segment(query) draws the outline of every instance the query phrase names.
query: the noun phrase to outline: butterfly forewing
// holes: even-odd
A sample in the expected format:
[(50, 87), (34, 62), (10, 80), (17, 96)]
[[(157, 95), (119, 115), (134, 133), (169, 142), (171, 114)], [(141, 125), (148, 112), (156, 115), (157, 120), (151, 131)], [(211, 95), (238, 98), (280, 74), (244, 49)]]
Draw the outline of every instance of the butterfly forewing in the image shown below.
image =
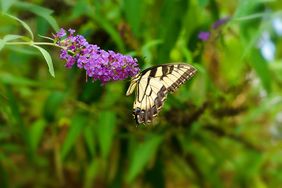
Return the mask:
[(190, 65), (182, 63), (177, 63), (173, 64), (166, 64), (153, 67), (147, 69), (141, 72), (137, 79), (135, 78), (130, 85), (136, 84), (136, 98), (134, 102), (133, 109), (133, 115), (136, 120), (137, 124), (144, 123), (150, 123), (157, 115), (161, 109), (167, 96), (168, 92), (174, 92), (182, 84), (189, 79), (196, 73), (196, 69)]

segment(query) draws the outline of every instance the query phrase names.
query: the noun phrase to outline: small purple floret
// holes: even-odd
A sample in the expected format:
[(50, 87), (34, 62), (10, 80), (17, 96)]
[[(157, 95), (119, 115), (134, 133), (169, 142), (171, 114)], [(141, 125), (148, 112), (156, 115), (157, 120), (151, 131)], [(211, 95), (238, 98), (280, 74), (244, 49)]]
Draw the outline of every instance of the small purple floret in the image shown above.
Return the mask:
[(59, 31), (59, 32), (56, 33), (58, 34), (54, 35), (59, 38), (64, 38), (62, 37), (66, 36), (66, 32), (62, 27)]
[(210, 32), (202, 32), (204, 31), (200, 32), (198, 35), (198, 38), (203, 41), (207, 41), (208, 40), (210, 36)]
[(232, 17), (226, 17), (221, 19), (220, 19), (213, 23), (213, 24), (210, 31), (209, 32), (205, 31), (201, 31), (198, 35), (198, 38), (203, 41), (207, 41), (211, 36), (211, 35), (213, 32), (213, 31), (218, 29), (223, 25), (227, 23), (230, 19)]
[(67, 31), (63, 29), (54, 35), (56, 43), (65, 49), (61, 49), (60, 58), (67, 61), (65, 65), (68, 68), (72, 68), (75, 63), (77, 67), (86, 71), (87, 76), (95, 80), (100, 80), (104, 84), (110, 81), (117, 80), (123, 80), (131, 76), (131, 77), (137, 74), (140, 70), (136, 58), (111, 51), (106, 51), (102, 49), (98, 46), (93, 44), (89, 44), (83, 36), (79, 35), (74, 35), (75, 31), (76, 30), (70, 29)]
[(70, 28), (71, 29), (68, 29), (69, 34), (72, 35), (75, 33), (75, 30)]
[(227, 17), (220, 19), (215, 22), (212, 26), (212, 29), (216, 29), (220, 27), (220, 26), (225, 24), (226, 23), (230, 20), (230, 17)]

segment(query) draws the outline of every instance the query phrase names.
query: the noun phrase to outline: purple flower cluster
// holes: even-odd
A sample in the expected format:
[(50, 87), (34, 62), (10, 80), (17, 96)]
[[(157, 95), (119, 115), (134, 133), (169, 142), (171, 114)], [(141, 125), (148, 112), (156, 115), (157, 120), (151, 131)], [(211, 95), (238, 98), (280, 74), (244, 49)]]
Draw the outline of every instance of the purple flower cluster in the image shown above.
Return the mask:
[[(218, 20), (214, 23), (213, 22), (212, 29), (213, 30), (215, 30), (219, 28), (230, 20), (230, 17), (226, 17)], [(212, 31), (202, 31), (198, 34), (198, 38), (203, 41), (207, 41), (210, 38)]]
[(61, 51), (60, 56), (61, 59), (66, 60), (65, 66), (68, 68), (72, 68), (75, 63), (78, 68), (87, 70), (86, 71), (87, 76), (93, 78), (93, 80), (100, 80), (104, 84), (110, 81), (117, 80), (123, 80), (130, 76), (136, 75), (140, 70), (137, 63), (137, 59), (130, 56), (123, 55), (119, 53), (112, 51), (106, 51), (102, 49), (98, 46), (93, 44), (89, 44), (83, 36), (79, 35), (74, 35), (75, 31), (76, 30), (70, 29), (67, 31), (62, 29), (54, 35), (54, 40), (56, 44), (63, 48)]

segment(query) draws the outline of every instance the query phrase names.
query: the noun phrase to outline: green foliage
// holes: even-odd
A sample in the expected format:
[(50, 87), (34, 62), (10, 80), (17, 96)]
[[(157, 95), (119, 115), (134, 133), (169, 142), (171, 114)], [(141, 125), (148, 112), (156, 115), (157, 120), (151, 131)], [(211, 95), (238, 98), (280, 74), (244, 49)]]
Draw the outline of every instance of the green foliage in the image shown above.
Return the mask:
[(57, 111), (57, 110), (59, 107), (63, 102), (64, 98), (64, 94), (62, 92), (58, 92), (58, 91), (50, 94), (50, 95), (46, 100), (44, 108), (43, 115), (44, 115), (46, 120), (51, 121), (53, 121), (55, 118)]
[[(145, 11), (144, 9), (146, 4), (144, 2), (143, 4), (141, 0), (125, 0), (124, 3), (124, 7), (125, 17), (133, 32), (136, 36), (140, 36), (140, 32), (142, 31), (141, 24), (141, 20), (142, 22), (143, 15), (142, 15)], [(135, 6), (138, 5), (140, 6)]]
[[(48, 51), (47, 51), (43, 48), (39, 46), (34, 44), (33, 39), (34, 41), (34, 36), (32, 31), (30, 27), (25, 22), (18, 18), (14, 16), (8, 14), (4, 14), (7, 16), (17, 21), (27, 30), (31, 37), (29, 40), (29, 38), (18, 35), (7, 35), (2, 38), (4, 39), (0, 39), (0, 51), (7, 43), (7, 42), (21, 38), (25, 39), (29, 42), (27, 44), (39, 50), (45, 59), (49, 69), (50, 74), (54, 77), (56, 77), (55, 76), (52, 59)], [(51, 13), (48, 9), (40, 8), (43, 10), (39, 10), (40, 14), (42, 14), (42, 16), (49, 17), (46, 15)], [(31, 4), (29, 7), (29, 4), (24, 4), (23, 3), (24, 7), (30, 8), (32, 10), (38, 8), (38, 7)], [(56, 26), (55, 27), (58, 31), (58, 27)], [(53, 21), (52, 23), (49, 23), (52, 25)], [(47, 38), (46, 36), (45, 38)], [(54, 28), (54, 25), (53, 26)]]
[(128, 182), (132, 182), (136, 176), (140, 174), (150, 159), (154, 156), (159, 145), (161, 143), (162, 137), (158, 135), (151, 135), (151, 137), (147, 137), (147, 139), (145, 142), (138, 145), (132, 155), (132, 160), (131, 158), (130, 166), (127, 178)]
[(34, 47), (38, 49), (42, 54), (45, 59), (49, 69), (50, 74), (54, 77), (55, 77), (55, 75), (53, 65), (52, 59), (49, 53), (43, 48), (36, 45), (31, 45)]
[(41, 6), (37, 6), (37, 5), (25, 2), (21, 2), (19, 1), (15, 3), (15, 7), (17, 7), (23, 10), (29, 11), (45, 19), (55, 31), (58, 31), (59, 29), (59, 27), (54, 17), (50, 15), (54, 12), (52, 10), (45, 8)]
[(44, 135), (44, 131), (46, 127), (47, 123), (44, 120), (40, 119), (32, 124), (29, 130), (30, 144), (31, 149), (35, 155), (37, 150), (38, 150), (39, 145), (43, 135)]
[(7, 35), (2, 38), (4, 39), (0, 39), (0, 52), (4, 46), (5, 46), (6, 42), (21, 38), (23, 36), (17, 35)]
[[(32, 31), (30, 27), (30, 26), (20, 19), (14, 16), (8, 14), (4, 14), (11, 18), (17, 21), (27, 30), (31, 37), (31, 40), (35, 39), (34, 38), (33, 32)], [(16, 38), (11, 39), (13, 40)]]
[(99, 143), (102, 156), (105, 158), (107, 157), (111, 148), (112, 143), (116, 125), (116, 120), (115, 115), (114, 113), (105, 111), (106, 112), (100, 112), (97, 126), (99, 126), (95, 129), (97, 129), (97, 133), (98, 143)]
[(61, 153), (61, 159), (64, 160), (65, 160), (66, 156), (68, 155), (72, 148), (75, 143), (75, 141), (78, 137), (87, 123), (87, 119), (85, 115), (83, 114), (77, 114), (73, 119), (71, 124), (70, 125), (70, 129), (66, 137), (62, 146)]
[[(281, 95), (282, 75), (282, 37), (274, 30), (273, 21), (278, 18), (282, 22), (281, 12), (282, 2), (272, 0), (238, 0), (234, 1), (196, 0), (162, 0), (72, 1), (11, 1), (1, 0), (0, 43), (0, 187), (161, 187), (280, 187), (282, 180), (282, 160), (281, 156), (282, 138), (282, 99)], [(198, 69), (197, 75), (168, 97), (161, 112), (153, 125), (136, 125), (131, 115), (134, 97), (125, 97), (128, 80), (102, 85), (98, 82), (86, 81), (84, 72), (76, 68), (66, 69), (59, 57), (59, 49), (40, 45), (50, 37), (60, 27), (67, 29), (72, 28), (86, 37), (89, 42), (97, 44), (105, 49), (133, 55), (137, 58), (142, 69), (162, 63), (177, 62), (189, 62)], [(265, 34), (276, 49), (274, 59), (268, 60), (262, 53), (263, 47), (261, 42)], [(202, 41), (197, 38), (200, 31), (212, 32), (208, 41)], [(230, 17), (229, 21), (215, 29), (211, 26), (220, 18)]]

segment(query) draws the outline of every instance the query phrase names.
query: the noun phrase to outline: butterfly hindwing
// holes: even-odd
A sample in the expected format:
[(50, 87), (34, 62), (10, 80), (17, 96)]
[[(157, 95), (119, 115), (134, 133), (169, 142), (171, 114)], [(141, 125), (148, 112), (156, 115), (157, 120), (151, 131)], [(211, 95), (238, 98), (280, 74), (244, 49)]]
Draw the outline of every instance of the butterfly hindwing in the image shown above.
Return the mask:
[(190, 65), (182, 63), (177, 63), (173, 64), (166, 64), (152, 67), (147, 69), (143, 71), (132, 79), (131, 83), (127, 92), (127, 95), (131, 94), (135, 88), (136, 90), (136, 98), (134, 102), (133, 109), (133, 114), (135, 119), (138, 124), (143, 123), (150, 123), (157, 115), (161, 109), (167, 96), (168, 92), (173, 92), (181, 85), (187, 80), (191, 78), (196, 72), (196, 69)]
[[(159, 82), (159, 80), (155, 78), (141, 78), (137, 88), (136, 94), (136, 98), (134, 102), (133, 109), (133, 114), (138, 124), (143, 123), (147, 123), (151, 122), (153, 118), (157, 116), (158, 113), (162, 107), (167, 95), (167, 90), (163, 84)], [(147, 83), (145, 88), (141, 85), (144, 85), (141, 83)], [(146, 82), (144, 81), (147, 80)]]

